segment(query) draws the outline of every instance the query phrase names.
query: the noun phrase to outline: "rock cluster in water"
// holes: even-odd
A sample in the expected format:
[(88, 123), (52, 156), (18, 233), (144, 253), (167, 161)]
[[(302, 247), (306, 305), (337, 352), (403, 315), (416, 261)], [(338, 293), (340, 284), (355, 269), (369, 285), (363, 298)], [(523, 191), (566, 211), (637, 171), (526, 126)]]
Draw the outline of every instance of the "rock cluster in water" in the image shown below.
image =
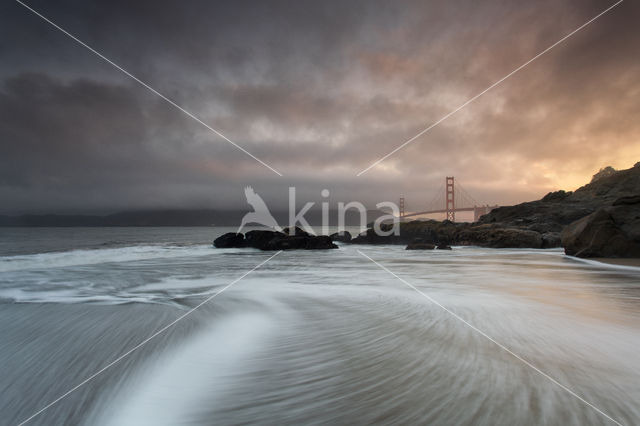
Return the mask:
[[(400, 223), (400, 235), (380, 236), (372, 228), (350, 241), (355, 244), (407, 244), (407, 249), (430, 249), (434, 248), (447, 249), (452, 245), (472, 245), (497, 248), (542, 248), (559, 246), (559, 234), (552, 237), (530, 230), (506, 227), (500, 224), (462, 223), (456, 223), (449, 221), (426, 220)], [(381, 225), (383, 230), (390, 230), (390, 226)]]
[(332, 249), (338, 248), (330, 236), (323, 235), (319, 236), (310, 234), (296, 227), (294, 233), (287, 227), (283, 232), (264, 230), (256, 230), (250, 231), (243, 235), (242, 233), (228, 233), (221, 236), (214, 240), (213, 245), (217, 248), (242, 248), (247, 247), (256, 248), (262, 250), (281, 250), (302, 249), (309, 250)]

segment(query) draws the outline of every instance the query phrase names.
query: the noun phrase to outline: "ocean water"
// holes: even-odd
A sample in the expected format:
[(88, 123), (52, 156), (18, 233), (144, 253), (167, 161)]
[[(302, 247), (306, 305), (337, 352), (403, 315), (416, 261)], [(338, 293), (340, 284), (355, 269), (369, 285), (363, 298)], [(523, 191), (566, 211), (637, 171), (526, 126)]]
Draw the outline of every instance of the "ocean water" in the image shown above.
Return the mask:
[[(141, 343), (274, 254), (251, 249), (214, 249), (210, 241), (231, 229), (217, 228), (4, 228), (0, 230), (0, 424), (68, 425), (358, 424), (563, 425), (640, 424), (640, 268), (608, 265), (565, 257), (561, 250), (518, 250), (454, 247), (452, 251), (405, 251), (403, 246), (340, 246), (339, 250), (282, 252), (140, 347)], [(363, 256), (359, 250), (393, 272), (397, 278)]]

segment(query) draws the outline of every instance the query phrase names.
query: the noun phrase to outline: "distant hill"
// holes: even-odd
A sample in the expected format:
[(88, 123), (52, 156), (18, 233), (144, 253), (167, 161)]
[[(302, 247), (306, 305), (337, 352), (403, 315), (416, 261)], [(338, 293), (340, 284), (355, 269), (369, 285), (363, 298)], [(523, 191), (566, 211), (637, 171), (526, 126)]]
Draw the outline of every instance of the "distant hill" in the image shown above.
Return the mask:
[[(194, 210), (180, 209), (167, 209), (163, 210), (151, 210), (122, 212), (106, 215), (67, 215), (49, 214), (35, 215), (31, 214), (15, 216), (0, 215), (0, 227), (101, 227), (112, 226), (116, 227), (141, 226), (238, 226), (242, 218), (249, 210), (225, 210), (203, 209)], [(304, 216), (311, 225), (318, 226), (322, 224), (321, 210), (311, 210)], [(359, 214), (354, 210), (347, 210), (345, 217), (345, 224), (349, 226), (359, 225)], [(288, 212), (274, 212), (273, 214), (277, 221), (283, 225), (287, 225), (288, 219)], [(367, 213), (367, 222), (371, 222), (386, 213), (370, 209)], [(330, 225), (335, 227), (338, 223), (337, 218), (337, 210), (330, 211)]]

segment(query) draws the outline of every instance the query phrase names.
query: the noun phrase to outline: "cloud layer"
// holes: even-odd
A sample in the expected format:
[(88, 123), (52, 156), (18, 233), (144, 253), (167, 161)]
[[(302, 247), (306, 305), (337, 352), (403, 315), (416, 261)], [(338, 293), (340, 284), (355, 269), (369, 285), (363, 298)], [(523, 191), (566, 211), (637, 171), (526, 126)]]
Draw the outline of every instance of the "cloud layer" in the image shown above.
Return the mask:
[(285, 201), (288, 185), (297, 185), (301, 197), (317, 198), (321, 188), (331, 189), (333, 200), (358, 200), (370, 203), (406, 196), (409, 209), (422, 207), (437, 191), (446, 175), (454, 175), (480, 202), (508, 204), (536, 198), (555, 188), (575, 189), (602, 166), (629, 167), (640, 159), (640, 34), (636, 30), (640, 9), (634, 1), (622, 4), (360, 178), (355, 174), (612, 4), (597, 0), (558, 2), (373, 2), (239, 2), (60, 2), (33, 1), (29, 4), (283, 173), (279, 177), (92, 54), (19, 5), (8, 2), (0, 6), (0, 194), (3, 214), (34, 211), (105, 211), (154, 207), (238, 207), (244, 203), (241, 188), (248, 183), (273, 202)]

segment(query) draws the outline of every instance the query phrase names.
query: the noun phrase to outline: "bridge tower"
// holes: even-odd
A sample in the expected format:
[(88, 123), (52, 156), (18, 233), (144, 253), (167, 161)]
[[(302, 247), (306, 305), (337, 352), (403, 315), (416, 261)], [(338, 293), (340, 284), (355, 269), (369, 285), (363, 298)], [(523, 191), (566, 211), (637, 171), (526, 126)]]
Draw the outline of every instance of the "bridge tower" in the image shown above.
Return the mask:
[(399, 202), (399, 206), (400, 218), (403, 218), (405, 215), (405, 199), (404, 197), (400, 197)]
[(453, 176), (449, 177), (446, 177), (445, 187), (446, 191), (445, 196), (445, 201), (446, 219), (455, 222), (455, 202), (454, 177)]

